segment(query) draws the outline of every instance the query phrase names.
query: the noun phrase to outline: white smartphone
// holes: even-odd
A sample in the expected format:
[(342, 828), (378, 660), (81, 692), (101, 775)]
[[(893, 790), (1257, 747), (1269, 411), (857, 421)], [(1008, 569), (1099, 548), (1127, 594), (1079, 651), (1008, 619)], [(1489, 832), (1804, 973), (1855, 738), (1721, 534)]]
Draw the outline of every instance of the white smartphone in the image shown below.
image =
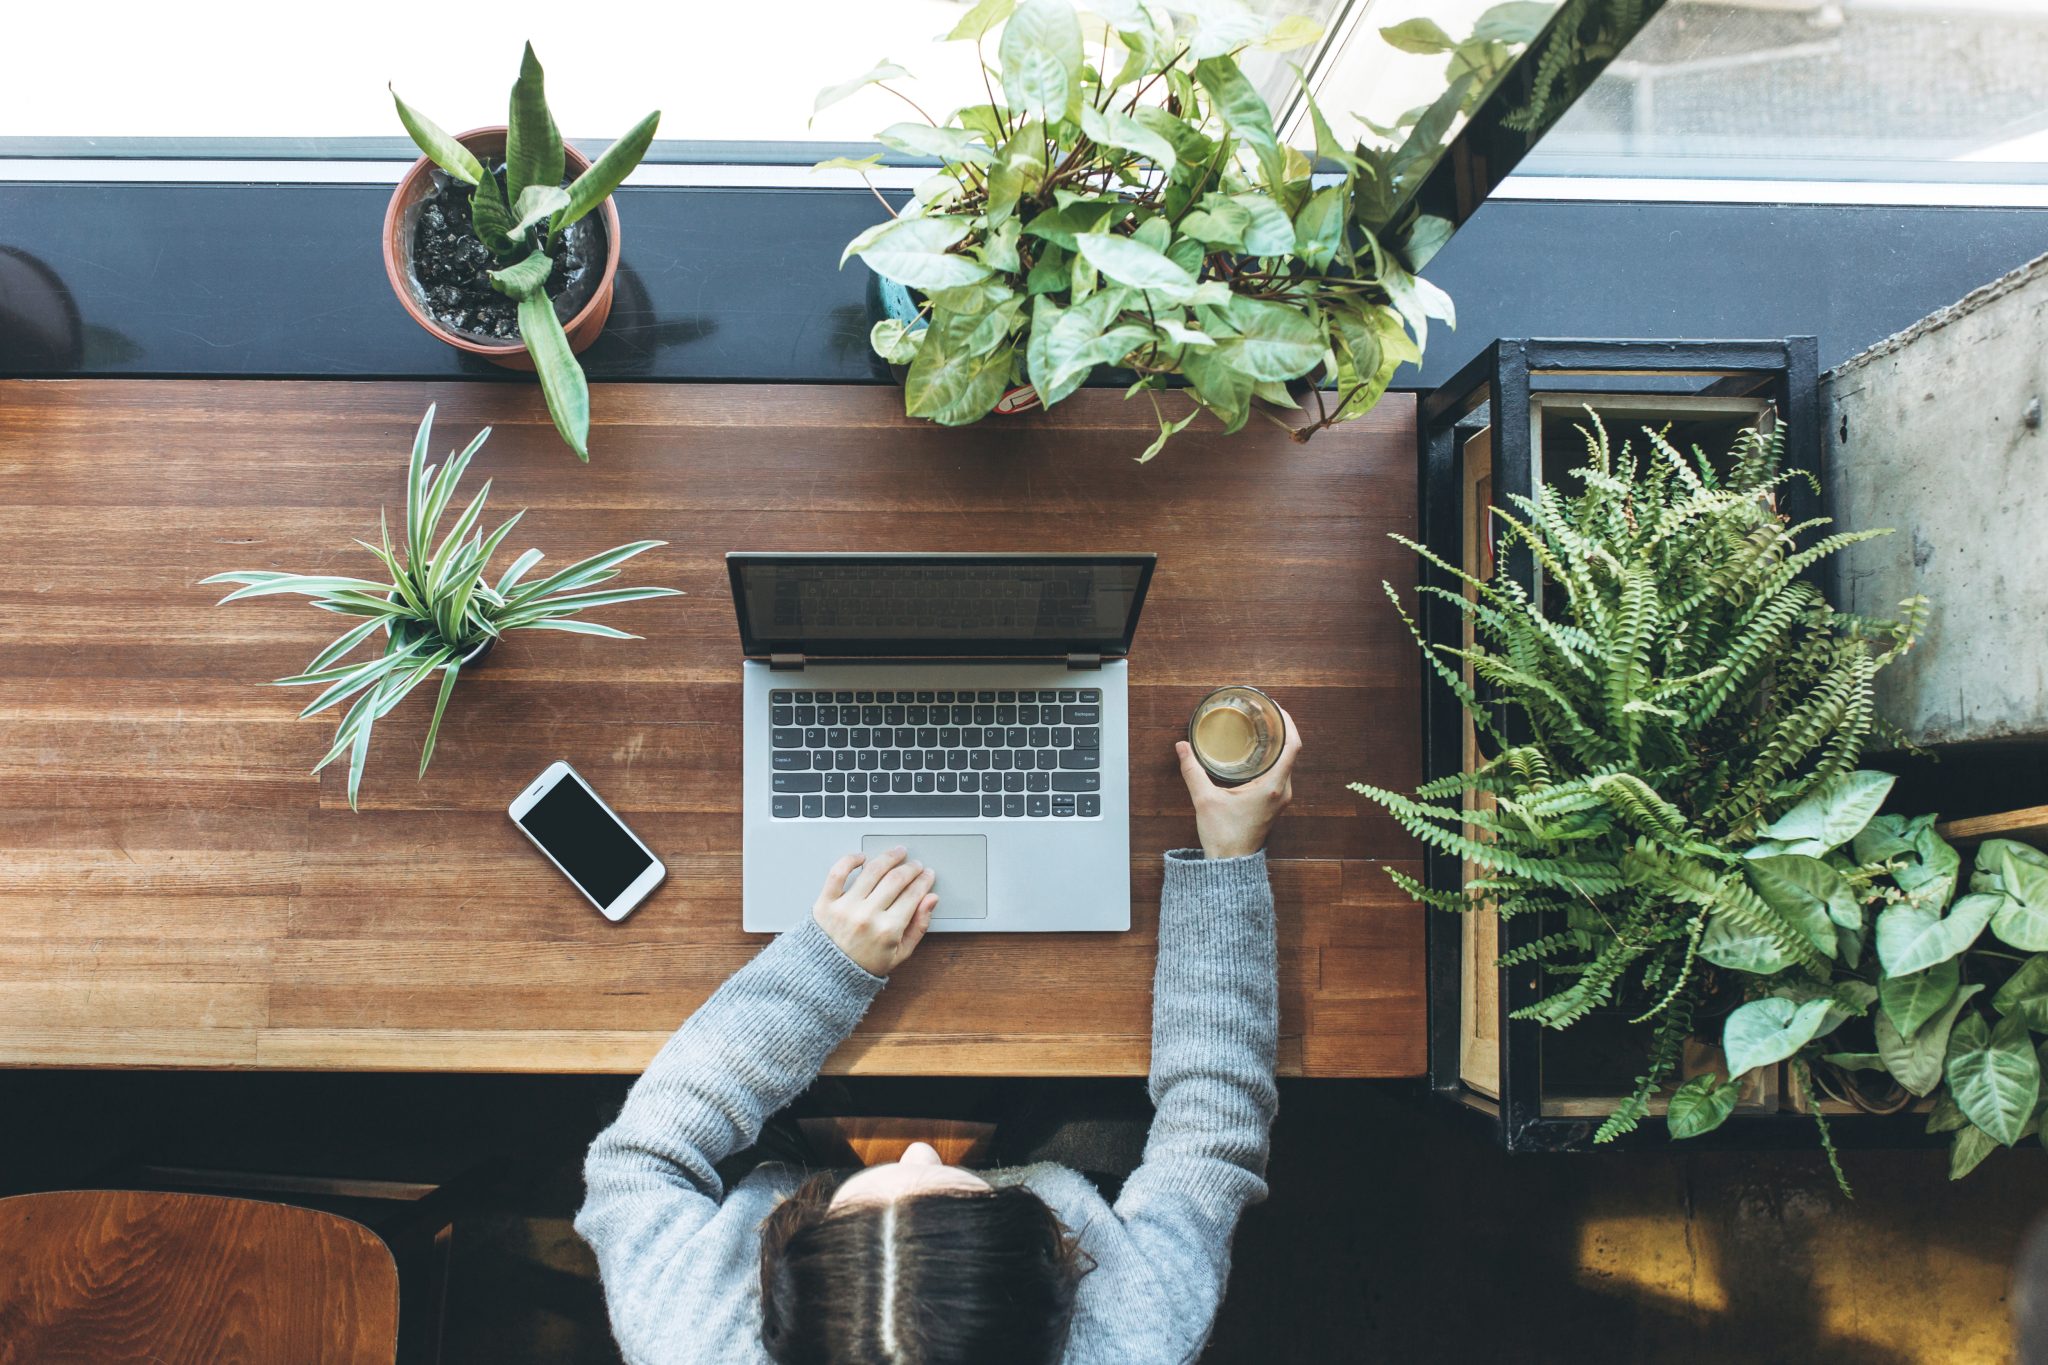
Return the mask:
[(554, 762), (511, 803), (507, 812), (515, 823), (605, 917), (615, 922), (624, 919), (666, 876), (666, 867), (566, 762)]

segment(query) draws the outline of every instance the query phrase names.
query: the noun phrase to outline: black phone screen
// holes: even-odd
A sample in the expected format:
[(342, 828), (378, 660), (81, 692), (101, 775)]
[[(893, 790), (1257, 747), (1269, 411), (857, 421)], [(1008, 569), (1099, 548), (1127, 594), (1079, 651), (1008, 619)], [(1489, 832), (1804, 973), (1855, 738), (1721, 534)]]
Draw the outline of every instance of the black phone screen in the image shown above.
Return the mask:
[(566, 775), (522, 816), (520, 823), (600, 906), (610, 906), (651, 864), (652, 860), (619, 823), (573, 776)]

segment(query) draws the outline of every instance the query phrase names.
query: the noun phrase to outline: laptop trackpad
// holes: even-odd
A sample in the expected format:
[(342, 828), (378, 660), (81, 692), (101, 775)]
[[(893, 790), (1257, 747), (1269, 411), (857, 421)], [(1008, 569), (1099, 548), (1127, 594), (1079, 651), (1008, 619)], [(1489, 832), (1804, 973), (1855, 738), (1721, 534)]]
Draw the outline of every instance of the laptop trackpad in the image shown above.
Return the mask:
[(933, 919), (985, 919), (987, 915), (986, 837), (982, 835), (912, 834), (863, 837), (862, 852), (870, 860), (901, 844), (909, 850), (909, 857), (937, 871), (933, 891), (940, 898)]

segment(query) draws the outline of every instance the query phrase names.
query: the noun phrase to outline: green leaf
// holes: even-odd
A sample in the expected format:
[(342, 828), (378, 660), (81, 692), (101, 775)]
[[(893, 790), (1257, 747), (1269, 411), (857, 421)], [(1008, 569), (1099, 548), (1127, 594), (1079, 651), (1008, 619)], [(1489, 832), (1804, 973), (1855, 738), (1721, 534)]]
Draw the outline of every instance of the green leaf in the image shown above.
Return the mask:
[(1968, 1121), (1956, 1105), (1952, 1096), (1945, 1088), (1937, 1094), (1925, 1128), (1928, 1135), (1956, 1131), (1967, 1125)]
[(979, 0), (945, 36), (944, 41), (972, 41), (980, 39), (993, 29), (1005, 22), (1016, 8), (1017, 0)]
[[(250, 598), (288, 593), (316, 596), (322, 596), (347, 590), (354, 590), (377, 595), (389, 590), (389, 586), (354, 577), (302, 575), (280, 575), (241, 587), (222, 598), (219, 604)], [(202, 583), (237, 581), (237, 575), (222, 574), (205, 579)]]
[(388, 86), (401, 122), (422, 153), (443, 170), (460, 182), (473, 186), (486, 179), (486, 172), (481, 162), (458, 141), (433, 121), (413, 109), (397, 96), (394, 88)]
[(1285, 168), (1268, 105), (1231, 57), (1218, 55), (1196, 63), (1195, 79), (1211, 97), (1215, 111), (1226, 127), (1254, 151), (1269, 190), (1277, 187), (1285, 181)]
[(1872, 1020), (1879, 1053), (1893, 1077), (1915, 1095), (1926, 1096), (1940, 1084), (1951, 1031), (1959, 1013), (1970, 998), (1982, 989), (1981, 983), (1962, 988), (1932, 1017), (1909, 1036), (1894, 1025), (1889, 1015), (1881, 1011)]
[(1161, 252), (1132, 238), (1103, 233), (1086, 233), (1075, 238), (1079, 254), (1107, 278), (1133, 288), (1183, 297), (1194, 289), (1196, 280)]
[(888, 147), (914, 155), (932, 156), (950, 164), (991, 165), (996, 153), (976, 140), (976, 135), (957, 128), (939, 127), (912, 122), (902, 122), (888, 126), (876, 135), (876, 140)]
[(1905, 861), (1894, 864), (1893, 878), (1917, 906), (1937, 913), (1947, 906), (1955, 892), (1960, 872), (1960, 855), (1934, 828), (1935, 816), (1924, 814), (1906, 821), (1897, 833), (1912, 851)]
[(535, 249), (515, 265), (489, 272), (491, 283), (496, 290), (516, 300), (521, 300), (537, 294), (544, 296), (545, 286), (551, 274), (553, 262), (543, 250)]
[(514, 219), (496, 178), (487, 173), (481, 183), (473, 189), (470, 197), (472, 224), (475, 234), (494, 255), (503, 258), (520, 249), (522, 244), (513, 240)]
[(523, 624), (520, 629), (549, 630), (627, 640), (644, 638), (599, 623), (570, 619), (542, 619)]
[(1952, 1143), (1949, 1168), (1949, 1179), (1953, 1181), (1962, 1179), (1973, 1171), (1998, 1145), (1997, 1140), (1976, 1126), (1967, 1124), (1957, 1130)]
[(870, 334), (870, 346), (878, 356), (892, 364), (908, 364), (913, 360), (922, 341), (923, 327), (911, 332), (900, 319), (886, 318), (874, 324)]
[(1320, 328), (1296, 307), (1234, 295), (1223, 314), (1236, 335), (1218, 339), (1217, 359), (1238, 369), (1252, 380), (1287, 380), (1305, 375), (1319, 363), (1328, 344)]
[(1198, 59), (1221, 56), (1264, 39), (1272, 28), (1272, 22), (1237, 0), (1174, 0), (1170, 9), (1189, 15), (1197, 22), (1192, 36), (1184, 39), (1190, 55)]
[(1887, 976), (1879, 982), (1879, 998), (1882, 1009), (1903, 1038), (1911, 1038), (1918, 1029), (1953, 999), (1960, 983), (1960, 966), (1954, 958), (1924, 970), (1903, 976)]
[(989, 354), (974, 354), (967, 342), (980, 319), (936, 312), (905, 378), (906, 413), (946, 425), (964, 425), (978, 420), (992, 409), (1008, 385), (1013, 350), (1006, 345)]
[(865, 157), (856, 158), (840, 155), (813, 163), (812, 170), (849, 170), (863, 173), (880, 167), (884, 154), (876, 153)]
[(1803, 931), (1827, 957), (1836, 957), (1838, 952), (1836, 926), (1859, 931), (1863, 926), (1863, 911), (1850, 887), (1837, 871), (1817, 859), (1787, 855), (1748, 862), (1744, 872), (1759, 896)]
[(1137, 458), (1137, 462), (1142, 463), (1148, 462), (1160, 453), (1172, 436), (1185, 429), (1201, 413), (1201, 408), (1197, 407), (1178, 421), (1172, 421), (1162, 418), (1158, 435)]
[(1879, 914), (1876, 927), (1877, 954), (1888, 976), (1905, 976), (1951, 959), (1969, 947), (1983, 931), (2004, 898), (1982, 893), (1961, 896), (1945, 917), (1937, 910), (1909, 902), (1891, 904)]
[(1992, 919), (1992, 932), (2005, 943), (2028, 952), (2048, 951), (2048, 857), (2026, 845), (2008, 840), (1994, 840), (1979, 848), (1977, 867), (1983, 869), (1989, 859), (2005, 900)]
[(1761, 832), (1765, 842), (1745, 856), (1753, 857), (1780, 854), (1799, 854), (1817, 858), (1850, 841), (1868, 825), (1897, 779), (1886, 773), (1856, 770), (1827, 783), (1785, 813)]
[(654, 111), (647, 115), (626, 134), (611, 145), (568, 187), (569, 202), (550, 223), (550, 233), (559, 232), (599, 207), (641, 162), (659, 125), (660, 111)]
[(1668, 1104), (1667, 1121), (1670, 1137), (1679, 1140), (1698, 1136), (1718, 1128), (1732, 1113), (1739, 1099), (1740, 1087), (1732, 1081), (1723, 1081), (1713, 1074), (1703, 1074), (1688, 1080), (1675, 1091)]
[(1294, 251), (1311, 270), (1327, 270), (1342, 244), (1348, 223), (1348, 207), (1344, 186), (1333, 185), (1316, 192), (1304, 206), (1294, 224)]
[(546, 103), (543, 72), (530, 42), (524, 46), (520, 73), (511, 91), (506, 156), (506, 185), (509, 198), (517, 206), (528, 187), (559, 187), (565, 168), (564, 146)]
[(1387, 43), (1404, 52), (1423, 55), (1453, 51), (1458, 44), (1434, 22), (1426, 17), (1417, 17), (1379, 30), (1381, 36)]
[(948, 249), (962, 240), (969, 231), (968, 221), (957, 217), (898, 219), (856, 252), (875, 272), (913, 289), (930, 289), (960, 286), (985, 279), (992, 273), (987, 266), (969, 257), (951, 253)]
[(1081, 126), (1088, 137), (1101, 146), (1136, 152), (1167, 172), (1172, 172), (1178, 164), (1177, 153), (1169, 140), (1126, 114), (1115, 110), (1101, 111), (1084, 102), (1081, 111)]
[(443, 679), (422, 748), (418, 776), (423, 778), (433, 755), (440, 725), (447, 705), (456, 683), (460, 667), (458, 663), (452, 662), (445, 667)]
[(1472, 31), (1473, 40), (1517, 44), (1531, 42), (1557, 12), (1558, 7), (1553, 0), (1507, 0), (1489, 8), (1481, 14)]
[(547, 406), (559, 434), (581, 461), (588, 461), (589, 400), (587, 382), (551, 302), (542, 291), (519, 300), (518, 319), (526, 348), (532, 357)]
[(1220, 358), (1219, 352), (1224, 348), (1220, 345), (1206, 349), (1188, 349), (1180, 358), (1180, 367), (1202, 404), (1221, 420), (1227, 434), (1240, 430), (1248, 419), (1253, 378), (1231, 362)]
[(1186, 235), (1217, 249), (1241, 252), (1246, 250), (1245, 234), (1252, 227), (1249, 208), (1229, 197), (1216, 192), (1204, 196), (1197, 206), (1181, 218), (1179, 228)]
[(1995, 1029), (1988, 1028), (1982, 1015), (1972, 1013), (1955, 1024), (1949, 1043), (1945, 1076), (1958, 1106), (1974, 1125), (2007, 1147), (2017, 1142), (2040, 1097), (2041, 1069), (2024, 1020), (2011, 1015), (2001, 1019)]
[(1836, 1052), (1823, 1055), (1822, 1060), (1842, 1069), (1851, 1071), (1868, 1070), (1889, 1074), (1882, 1055), (1876, 1052)]
[(1054, 243), (1070, 251), (1076, 250), (1079, 235), (1098, 231), (1116, 205), (1105, 201), (1078, 200), (1068, 204), (1040, 212), (1024, 224), (1022, 232)]
[(1774, 995), (1749, 1002), (1737, 1008), (1727, 1019), (1722, 1042), (1731, 1082), (1759, 1067), (1786, 1060), (1820, 1033), (1835, 1003), (1824, 996), (1800, 1004)]
[(1249, 222), (1244, 234), (1244, 248), (1250, 254), (1263, 257), (1283, 256), (1292, 252), (1295, 242), (1295, 229), (1281, 205), (1268, 195), (1247, 191), (1230, 197), (1247, 211)]
[(2021, 1017), (2035, 1031), (2048, 1032), (2048, 954), (2037, 954), (2026, 961), (2000, 988), (1992, 1000), (1992, 1007), (2002, 1015)]
[[(667, 544), (661, 540), (642, 540), (619, 546), (575, 562), (545, 579), (520, 589), (516, 594), (508, 594), (508, 599), (514, 606), (531, 602), (549, 595), (591, 585), (609, 570), (646, 551)], [(539, 555), (529, 551), (537, 560)]]
[(1066, 0), (1026, 0), (1006, 22), (998, 47), (1003, 92), (1011, 109), (1051, 122), (1072, 117), (1080, 105), (1084, 48), (1081, 26), (1076, 12)]
[(884, 58), (859, 77), (822, 89), (815, 100), (811, 122), (814, 122), (817, 114), (849, 97), (870, 85), (910, 75), (906, 69)]

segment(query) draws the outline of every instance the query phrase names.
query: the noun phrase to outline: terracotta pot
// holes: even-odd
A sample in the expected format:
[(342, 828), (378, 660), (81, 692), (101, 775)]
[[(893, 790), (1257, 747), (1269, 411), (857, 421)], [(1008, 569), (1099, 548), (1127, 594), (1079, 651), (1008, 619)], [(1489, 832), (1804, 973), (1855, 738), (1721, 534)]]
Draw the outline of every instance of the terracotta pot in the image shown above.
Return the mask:
[[(417, 323), (441, 341), (506, 368), (531, 372), (535, 366), (521, 341), (491, 342), (452, 331), (437, 322), (422, 304), (421, 291), (412, 271), (412, 247), (419, 211), (432, 190), (433, 162), (422, 156), (399, 183), (389, 203), (383, 227), (382, 247), (387, 276), (400, 302)], [(564, 326), (572, 351), (580, 353), (599, 338), (611, 309), (620, 251), (619, 220), (613, 200), (609, 196), (596, 212), (605, 238), (604, 262), (598, 284), (588, 302)], [(503, 159), (508, 133), (506, 126), (475, 129), (458, 135), (457, 140), (488, 165)], [(566, 147), (566, 163), (571, 179), (588, 168), (590, 161), (573, 147)]]

